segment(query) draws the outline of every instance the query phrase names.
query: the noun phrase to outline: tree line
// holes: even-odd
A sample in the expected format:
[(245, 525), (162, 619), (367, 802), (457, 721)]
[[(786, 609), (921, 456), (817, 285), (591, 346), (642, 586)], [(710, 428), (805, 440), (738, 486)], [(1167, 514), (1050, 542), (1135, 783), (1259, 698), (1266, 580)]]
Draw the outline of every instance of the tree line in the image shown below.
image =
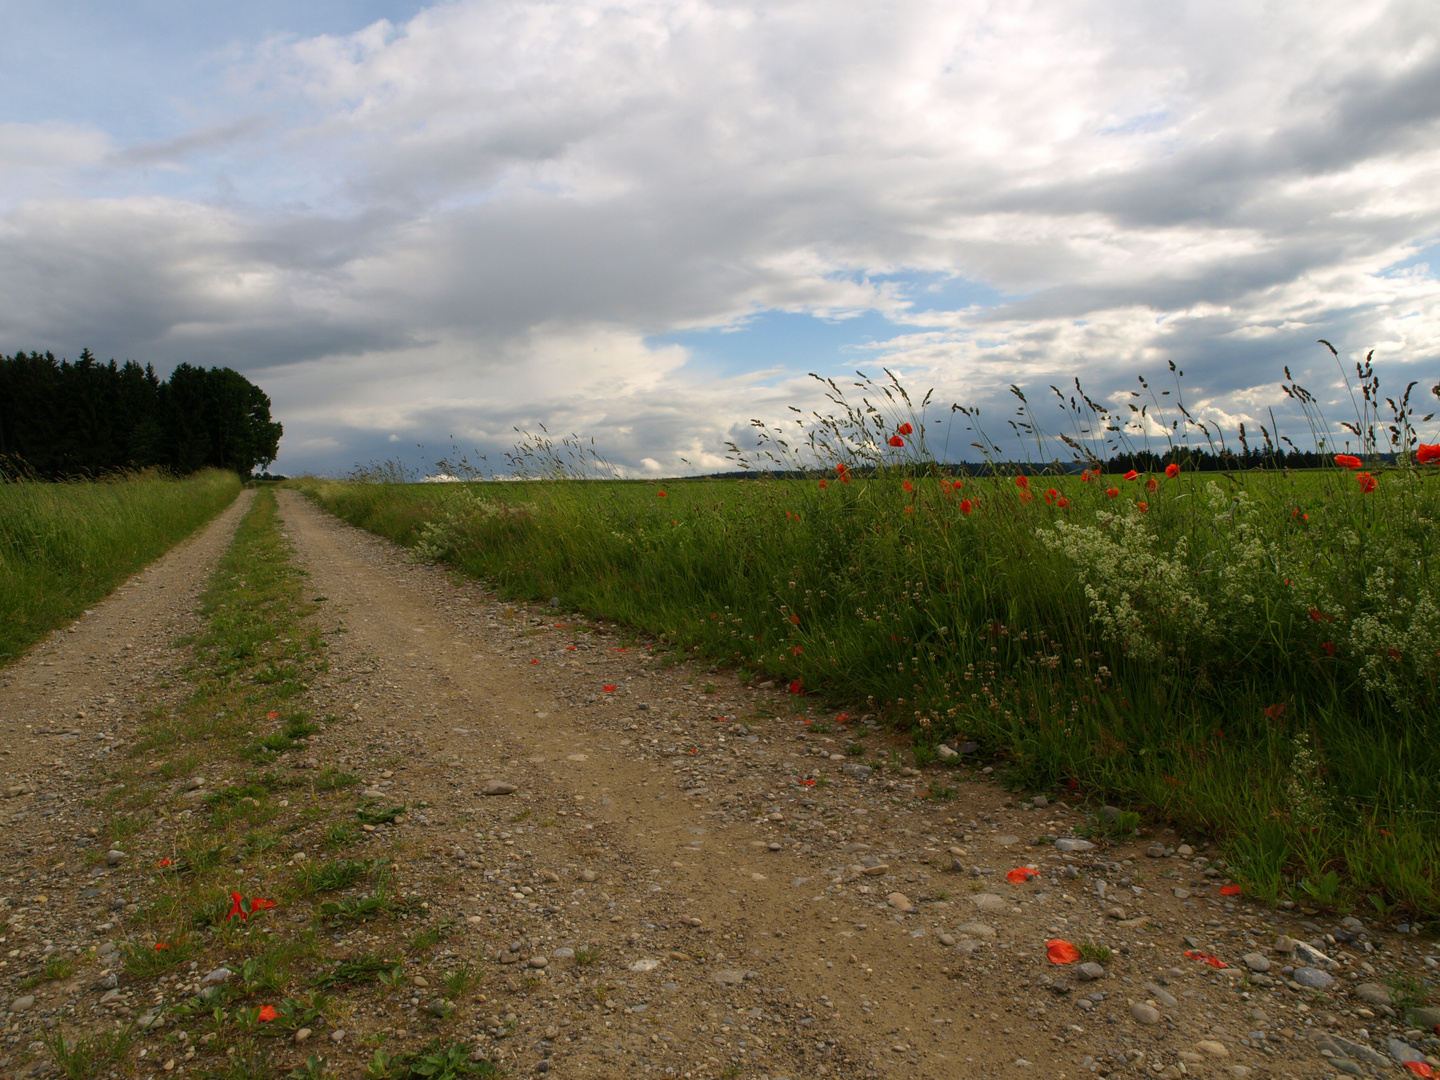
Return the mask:
[(101, 363), (86, 348), (77, 361), (59, 360), (51, 353), (0, 355), (0, 472), (46, 479), (93, 477), (122, 470), (160, 468), (182, 476), (210, 467), (232, 470), (243, 477), (275, 460), (283, 425), (270, 419), (270, 398), (258, 387), (230, 368), (204, 368), (181, 363), (165, 381), (158, 378), (152, 365)]

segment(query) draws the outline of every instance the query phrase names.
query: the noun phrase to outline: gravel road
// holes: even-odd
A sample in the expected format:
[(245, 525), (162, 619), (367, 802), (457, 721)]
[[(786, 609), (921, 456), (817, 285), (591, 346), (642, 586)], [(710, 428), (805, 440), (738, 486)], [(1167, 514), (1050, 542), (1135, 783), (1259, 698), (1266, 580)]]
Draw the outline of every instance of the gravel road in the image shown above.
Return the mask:
[[(1395, 1073), (1407, 1052), (1440, 1067), (1434, 1016), (1397, 1007), (1399, 976), (1435, 987), (1435, 942), (1317, 913), (1275, 911), (1220, 890), (1230, 882), (1219, 853), (1162, 828), (1116, 843), (1080, 838), (1101, 808), (1067, 804), (1057, 793), (1010, 793), (971, 766), (914, 768), (859, 709), (847, 718), (699, 663), (673, 663), (621, 628), (500, 600), (482, 584), (408, 561), (395, 546), (336, 521), (292, 491), (280, 492), (282, 522), (321, 605), (329, 668), (308, 690), (312, 711), (340, 717), (279, 765), (302, 770), (331, 766), (360, 777), (365, 793), (408, 808), (398, 823), (368, 830), (360, 844), (371, 857), (387, 852), (458, 929), (429, 963), (405, 968), (415, 990), (409, 1001), (356, 1003), (331, 1047), (333, 1076), (358, 1076), (377, 1031), (399, 1042), (423, 1029), (428, 986), (462, 958), (480, 966), (485, 980), (449, 1023), (464, 1041), (518, 1073), (574, 1077), (1049, 1076), (1111, 1075), (1304, 1077)], [(149, 885), (142, 846), (116, 866), (87, 861), (87, 804), (108, 755), (122, 753), (144, 711), (180, 692), (195, 599), (246, 505), (242, 502), (0, 675), (6, 936), (0, 942), (0, 1008), (10, 1013), (0, 1067), (31, 1077), (47, 1067), (35, 1041), (44, 1027), (108, 1013), (95, 979), (107, 941), (122, 941)], [(51, 953), (78, 957), (77, 975), (27, 990), (20, 978)], [(331, 957), (343, 957), (373, 946), (365, 928), (326, 934)], [(1047, 959), (1047, 941), (1085, 944), (1087, 957), (1059, 966)]]

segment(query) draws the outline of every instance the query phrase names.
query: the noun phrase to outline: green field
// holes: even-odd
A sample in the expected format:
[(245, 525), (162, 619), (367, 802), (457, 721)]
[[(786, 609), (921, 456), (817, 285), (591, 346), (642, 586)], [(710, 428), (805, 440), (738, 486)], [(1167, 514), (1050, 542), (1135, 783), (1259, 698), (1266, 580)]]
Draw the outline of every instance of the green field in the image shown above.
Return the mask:
[(0, 483), (0, 666), (14, 659), (44, 635), (79, 616), (86, 606), (107, 595), (128, 577), (229, 505), (242, 488), (237, 477), (230, 472), (207, 471), (178, 481), (147, 473), (108, 481), (49, 483), (24, 481)]
[(1221, 838), (1252, 892), (1269, 900), (1292, 897), (1303, 905), (1433, 914), (1440, 912), (1440, 616), (1433, 598), (1440, 477), (1434, 468), (1386, 470), (1368, 494), (1348, 471), (1047, 479), (967, 478), (894, 474), (838, 480), (674, 481), (658, 484), (574, 480), (434, 485), (301, 481), (304, 492), (341, 517), (524, 597), (547, 598), (663, 636), (677, 649), (789, 682), (840, 707), (871, 709), (911, 737), (923, 762), (941, 739), (973, 739), (1012, 788), (1105, 797)]

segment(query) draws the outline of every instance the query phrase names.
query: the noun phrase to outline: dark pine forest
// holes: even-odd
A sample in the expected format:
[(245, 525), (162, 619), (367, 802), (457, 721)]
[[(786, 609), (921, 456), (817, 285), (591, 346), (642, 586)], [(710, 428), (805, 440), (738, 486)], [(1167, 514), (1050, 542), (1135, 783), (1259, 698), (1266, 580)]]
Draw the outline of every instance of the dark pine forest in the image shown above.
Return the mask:
[(182, 363), (162, 382), (151, 365), (97, 361), (87, 348), (74, 363), (43, 353), (0, 355), (0, 474), (47, 479), (94, 477), (125, 470), (160, 468), (181, 476), (211, 467), (232, 470), (243, 477), (275, 460), (283, 427), (270, 416), (270, 400), (261, 389), (230, 368), (204, 368)]

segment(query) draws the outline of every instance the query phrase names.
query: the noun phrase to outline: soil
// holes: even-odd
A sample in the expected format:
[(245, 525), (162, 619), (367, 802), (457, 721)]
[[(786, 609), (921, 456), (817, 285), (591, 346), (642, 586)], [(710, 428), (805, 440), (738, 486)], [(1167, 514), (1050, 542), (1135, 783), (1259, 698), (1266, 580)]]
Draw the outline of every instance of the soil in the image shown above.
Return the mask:
[[(354, 997), (324, 1043), (331, 1076), (358, 1076), (383, 1034), (388, 1048), (422, 1044), (439, 1030), (516, 1073), (572, 1077), (1053, 1076), (1121, 1075), (1294, 1077), (1382, 1071), (1359, 1048), (1392, 1060), (1392, 1035), (1433, 1056), (1440, 1044), (1385, 1000), (1397, 975), (1434, 982), (1434, 942), (1316, 913), (1276, 911), (1219, 890), (1229, 882), (1217, 852), (1164, 829), (1067, 852), (1101, 808), (1007, 791), (969, 763), (920, 768), (858, 708), (845, 717), (773, 686), (742, 684), (733, 672), (682, 661), (620, 627), (572, 617), (552, 606), (505, 603), (483, 584), (410, 562), (399, 548), (336, 521), (292, 491), (280, 492), (282, 520), (321, 607), (329, 670), (308, 688), (311, 711), (337, 718), (283, 765), (349, 771), (372, 797), (407, 808), (397, 823), (368, 830), (356, 847), (394, 859), (404, 890), (456, 925), (441, 949), (405, 960), (411, 995)], [(0, 675), (4, 938), (0, 940), (0, 1010), (10, 1010), (0, 1066), (20, 1077), (44, 1073), (43, 1031), (133, 1013), (157, 988), (121, 972), (122, 997), (100, 1004), (104, 942), (124, 941), (155, 880), (146, 857), (164, 846), (142, 834), (120, 865), (87, 865), (91, 803), (109, 754), (122, 754), (148, 709), (186, 691), (184, 637), (199, 628), (194, 602), (247, 504), (244, 500)], [(394, 926), (323, 930), (326, 962), (390, 948)], [(448, 1019), (430, 1017), (431, 987), (466, 960), (484, 976)], [(139, 1075), (199, 1068), (157, 1024)], [(1289, 977), (1299, 940), (1329, 955), (1309, 967), (1336, 980), (1327, 990), (1307, 989)], [(1049, 940), (1111, 950), (1102, 965), (1051, 964)], [(74, 977), (24, 986), (47, 955), (76, 955)], [(297, 904), (276, 926), (309, 924), (314, 912)], [(324, 854), (299, 837), (286, 865)], [(1245, 953), (1266, 958), (1269, 973), (1251, 973)], [(1029, 866), (1039, 875), (1014, 883), (1006, 873)]]

